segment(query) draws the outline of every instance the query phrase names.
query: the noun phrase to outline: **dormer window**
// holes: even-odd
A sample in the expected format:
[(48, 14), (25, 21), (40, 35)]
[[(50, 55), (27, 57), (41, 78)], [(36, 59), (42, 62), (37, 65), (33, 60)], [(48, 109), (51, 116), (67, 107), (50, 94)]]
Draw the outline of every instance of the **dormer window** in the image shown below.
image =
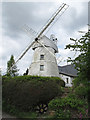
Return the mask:
[(44, 60), (44, 55), (40, 55), (40, 60)]

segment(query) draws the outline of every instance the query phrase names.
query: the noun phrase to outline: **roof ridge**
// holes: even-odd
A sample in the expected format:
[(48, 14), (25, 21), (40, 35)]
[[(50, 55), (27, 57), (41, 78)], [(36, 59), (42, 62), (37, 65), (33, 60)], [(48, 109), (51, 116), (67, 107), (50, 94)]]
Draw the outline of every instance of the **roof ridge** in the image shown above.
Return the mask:
[(73, 64), (68, 64), (70, 65), (58, 66), (60, 67), (71, 66), (72, 65), (73, 67)]

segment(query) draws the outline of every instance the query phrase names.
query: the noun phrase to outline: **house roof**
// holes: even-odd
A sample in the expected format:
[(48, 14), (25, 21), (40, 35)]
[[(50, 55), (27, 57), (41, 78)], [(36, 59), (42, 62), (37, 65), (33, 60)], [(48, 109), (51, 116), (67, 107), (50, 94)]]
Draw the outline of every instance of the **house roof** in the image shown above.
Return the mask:
[(64, 74), (65, 75), (74, 77), (77, 76), (78, 71), (75, 69), (75, 66), (70, 64), (71, 65), (62, 66), (58, 66), (59, 72), (59, 74)]

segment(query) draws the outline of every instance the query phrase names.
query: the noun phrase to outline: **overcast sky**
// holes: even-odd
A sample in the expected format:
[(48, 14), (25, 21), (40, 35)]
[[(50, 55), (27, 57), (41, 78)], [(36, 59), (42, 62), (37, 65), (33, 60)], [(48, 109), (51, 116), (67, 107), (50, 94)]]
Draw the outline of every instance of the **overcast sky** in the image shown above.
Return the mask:
[[(0, 66), (2, 70), (2, 74), (6, 72), (7, 65), (7, 61), (11, 58), (9, 57), (13, 54), (15, 58), (16, 59), (25, 48), (33, 41), (32, 36), (33, 35), (28, 36), (22, 29), (22, 28), (25, 24), (29, 26), (28, 27), (32, 28), (34, 31), (38, 33), (52, 15), (57, 9), (64, 1), (65, 0), (61, 0), (61, 2), (16, 2), (2, 2), (1, 1), (0, 6), (2, 6), (2, 15), (0, 11), (0, 17), (2, 17), (2, 22), (0, 22), (0, 32), (2, 32), (2, 38), (0, 35), (0, 55), (2, 56), (0, 60)], [(88, 0), (83, 0), (79, 1), (69, 0), (69, 2), (68, 3), (67, 0), (64, 2), (66, 3), (70, 6), (69, 7), (64, 13), (55, 23), (55, 24), (45, 31), (47, 32), (43, 33), (48, 37), (50, 38), (50, 35), (53, 34), (57, 37), (58, 41), (58, 45), (59, 53), (55, 56), (59, 57), (60, 55), (60, 58), (59, 59), (63, 61), (58, 64), (61, 65), (66, 65), (67, 63), (66, 61), (69, 56), (70, 56), (74, 57), (74, 53), (70, 52), (72, 51), (66, 50), (64, 49), (66, 45), (70, 43), (70, 38), (79, 38), (84, 34), (81, 34), (77, 31), (88, 31), (88, 25), (87, 27), (88, 22), (90, 25), (90, 21), (87, 19), (90, 17), (88, 14)], [(19, 62), (17, 65), (20, 70), (19, 73), (22, 74), (23, 74), (30, 65), (32, 60), (33, 52), (33, 51), (31, 48), (24, 57)]]

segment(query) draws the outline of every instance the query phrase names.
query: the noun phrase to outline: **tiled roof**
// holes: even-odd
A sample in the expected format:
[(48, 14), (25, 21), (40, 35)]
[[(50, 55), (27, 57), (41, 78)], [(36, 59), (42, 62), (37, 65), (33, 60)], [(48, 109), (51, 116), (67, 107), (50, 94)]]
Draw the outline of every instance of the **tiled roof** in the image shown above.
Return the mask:
[(62, 74), (75, 77), (75, 75), (76, 77), (78, 72), (75, 68), (74, 65), (69, 64), (71, 65), (62, 66), (58, 66), (59, 72), (59, 74)]

